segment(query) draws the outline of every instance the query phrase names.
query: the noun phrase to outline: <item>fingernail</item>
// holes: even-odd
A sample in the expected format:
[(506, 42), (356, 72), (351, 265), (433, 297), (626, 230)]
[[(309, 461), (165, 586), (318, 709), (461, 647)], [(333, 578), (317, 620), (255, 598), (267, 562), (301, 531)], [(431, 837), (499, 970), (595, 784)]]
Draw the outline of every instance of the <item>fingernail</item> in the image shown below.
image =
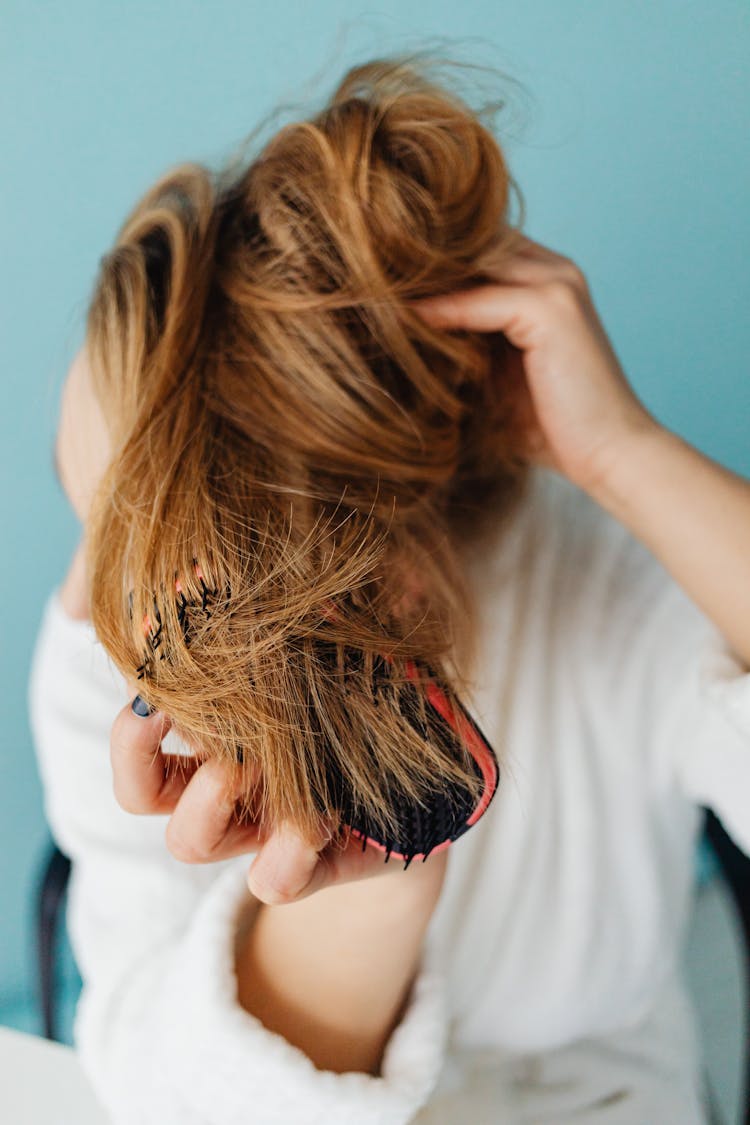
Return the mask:
[(131, 709), (133, 713), (140, 717), (148, 717), (156, 712), (157, 709), (146, 702), (140, 695), (136, 695), (131, 704)]

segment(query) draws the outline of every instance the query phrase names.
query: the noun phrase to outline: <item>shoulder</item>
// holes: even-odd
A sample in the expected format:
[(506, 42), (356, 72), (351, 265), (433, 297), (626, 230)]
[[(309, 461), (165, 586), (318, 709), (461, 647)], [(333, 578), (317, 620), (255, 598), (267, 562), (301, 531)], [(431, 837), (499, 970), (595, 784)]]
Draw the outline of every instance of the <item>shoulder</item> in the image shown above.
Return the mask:
[(533, 523), (541, 547), (537, 567), (547, 571), (543, 584), (551, 591), (547, 610), (552, 626), (564, 635), (566, 653), (576, 653), (580, 669), (595, 683), (602, 699), (608, 700), (612, 715), (620, 706), (627, 714), (634, 709), (651, 716), (677, 695), (677, 684), (694, 684), (696, 669), (705, 654), (721, 644), (715, 627), (653, 552), (626, 527), (583, 491), (557, 475), (547, 472), (534, 498)]
[(576, 645), (602, 653), (641, 641), (659, 616), (667, 611), (693, 622), (690, 601), (658, 559), (633, 533), (572, 482), (549, 469), (536, 469), (527, 496), (512, 528), (508, 546), (513, 566), (514, 582), (530, 586), (529, 606), (533, 616), (548, 615), (548, 627), (575, 639)]
[(636, 660), (656, 633), (667, 634), (670, 627), (691, 637), (702, 628), (701, 614), (654, 554), (634, 534), (581, 489), (551, 469), (535, 467), (524, 496), (510, 520), (497, 521), (470, 561), (471, 584), (476, 593), (481, 619), (497, 622), (506, 618), (517, 620), (517, 628), (531, 635), (535, 647), (547, 646), (548, 657), (568, 662), (574, 650), (587, 666), (614, 662), (620, 668), (625, 660)]
[(550, 470), (543, 470), (538, 474), (530, 502), (529, 525), (540, 552), (548, 556), (559, 572), (569, 574), (572, 581), (592, 591), (595, 587), (610, 597), (618, 589), (623, 597), (637, 585), (671, 581), (665, 568), (647, 547), (623, 524), (603, 508), (588, 494), (566, 479)]
[(536, 467), (530, 477), (526, 493), (510, 524), (492, 546), (495, 554), (511, 556), (516, 571), (537, 573), (547, 585), (563, 586), (567, 595), (591, 593), (595, 585), (608, 581), (614, 568), (639, 570), (653, 557), (639, 541), (586, 493), (564, 477), (550, 469)]

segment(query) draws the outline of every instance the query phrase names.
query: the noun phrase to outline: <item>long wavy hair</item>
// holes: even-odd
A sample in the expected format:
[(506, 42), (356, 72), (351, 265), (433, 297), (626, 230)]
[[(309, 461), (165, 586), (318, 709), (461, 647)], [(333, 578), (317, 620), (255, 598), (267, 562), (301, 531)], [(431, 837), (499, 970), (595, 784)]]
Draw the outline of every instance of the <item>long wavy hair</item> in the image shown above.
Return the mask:
[[(477, 261), (491, 246), (511, 248), (516, 230), (508, 216), (512, 177), (492, 131), (449, 85), (431, 78), (429, 59), (410, 54), (351, 67), (319, 113), (281, 128), (252, 159), (213, 170), (192, 162), (167, 171), (136, 203), (100, 264), (87, 313), (86, 344), (95, 389), (108, 426), (113, 455), (91, 505), (86, 542), (92, 620), (97, 636), (121, 673), (141, 681), (141, 695), (171, 718), (173, 730), (202, 757), (221, 757), (246, 778), (236, 811), (266, 824), (287, 817), (310, 840), (335, 811), (328, 772), (346, 780), (360, 805), (387, 833), (394, 827), (386, 795), (391, 785), (423, 802), (443, 777), (479, 790), (468, 752), (453, 760), (405, 720), (400, 704), (407, 660), (440, 676), (449, 694), (461, 699), (476, 637), (476, 614), (460, 557), (523, 498), (529, 468), (514, 413), (509, 346), (502, 336), (430, 328), (408, 302), (487, 279)], [(373, 666), (385, 653), (390, 661), (388, 690), (373, 690)]]

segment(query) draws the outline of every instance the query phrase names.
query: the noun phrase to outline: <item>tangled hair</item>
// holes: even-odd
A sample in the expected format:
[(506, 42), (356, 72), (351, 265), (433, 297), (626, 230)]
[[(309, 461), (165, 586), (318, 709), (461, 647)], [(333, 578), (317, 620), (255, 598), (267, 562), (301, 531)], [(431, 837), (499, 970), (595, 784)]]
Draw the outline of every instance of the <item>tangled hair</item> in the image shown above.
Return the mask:
[[(283, 126), (250, 162), (214, 173), (199, 164), (182, 164), (161, 177), (133, 208), (100, 265), (88, 310), (86, 342), (95, 390), (107, 422), (113, 455), (93, 500), (86, 532), (92, 620), (97, 636), (123, 675), (142, 680), (142, 695), (171, 718), (174, 731), (201, 755), (230, 761), (246, 780), (237, 811), (268, 823), (287, 817), (311, 840), (334, 809), (326, 768), (346, 780), (363, 808), (386, 832), (394, 828), (386, 796), (391, 783), (422, 802), (441, 777), (463, 782), (476, 794), (480, 783), (468, 757), (452, 761), (407, 723), (398, 704), (407, 659), (438, 674), (455, 699), (466, 689), (460, 673), (473, 650), (476, 616), (460, 559), (489, 518), (494, 524), (523, 497), (528, 470), (512, 408), (517, 385), (504, 375), (509, 346), (501, 335), (447, 331), (428, 326), (407, 302), (486, 280), (476, 261), (490, 246), (511, 246), (515, 231), (507, 216), (511, 178), (498, 143), (479, 115), (411, 55), (355, 65), (315, 117)], [(373, 691), (373, 661), (385, 653), (392, 659), (389, 691)]]

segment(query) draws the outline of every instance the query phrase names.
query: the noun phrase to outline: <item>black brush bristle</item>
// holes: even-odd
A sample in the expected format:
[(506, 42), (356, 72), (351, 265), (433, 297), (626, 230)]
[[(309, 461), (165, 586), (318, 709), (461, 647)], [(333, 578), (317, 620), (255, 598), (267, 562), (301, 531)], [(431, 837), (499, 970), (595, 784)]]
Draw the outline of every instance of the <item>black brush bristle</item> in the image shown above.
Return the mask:
[[(342, 822), (362, 838), (362, 851), (366, 849), (369, 840), (384, 849), (386, 863), (395, 852), (405, 860), (405, 870), (416, 856), (423, 855), (423, 863), (433, 849), (448, 841), (455, 841), (469, 829), (468, 821), (477, 805), (468, 788), (449, 778), (442, 778), (424, 805), (416, 803), (404, 793), (390, 787), (387, 797), (391, 810), (395, 815), (397, 830), (394, 837), (383, 838), (378, 826), (368, 818), (345, 785), (342, 776), (327, 759), (327, 782)], [(424, 712), (420, 706), (419, 690), (413, 682), (406, 682), (401, 688), (398, 698), (399, 712), (422, 737), (457, 762), (463, 761), (463, 743), (451, 725), (425, 698)], [(377, 687), (389, 683), (389, 665), (384, 659), (377, 658), (373, 668), (373, 698), (377, 697)], [(479, 737), (492, 758), (495, 768), (495, 789), (498, 773), (496, 756), (476, 724), (464, 707), (458, 704), (461, 713)], [(470, 755), (474, 771), (480, 781), (484, 777), (480, 764)], [(347, 660), (347, 666), (361, 668), (362, 662)], [(331, 656), (331, 646), (325, 650), (327, 658)]]

